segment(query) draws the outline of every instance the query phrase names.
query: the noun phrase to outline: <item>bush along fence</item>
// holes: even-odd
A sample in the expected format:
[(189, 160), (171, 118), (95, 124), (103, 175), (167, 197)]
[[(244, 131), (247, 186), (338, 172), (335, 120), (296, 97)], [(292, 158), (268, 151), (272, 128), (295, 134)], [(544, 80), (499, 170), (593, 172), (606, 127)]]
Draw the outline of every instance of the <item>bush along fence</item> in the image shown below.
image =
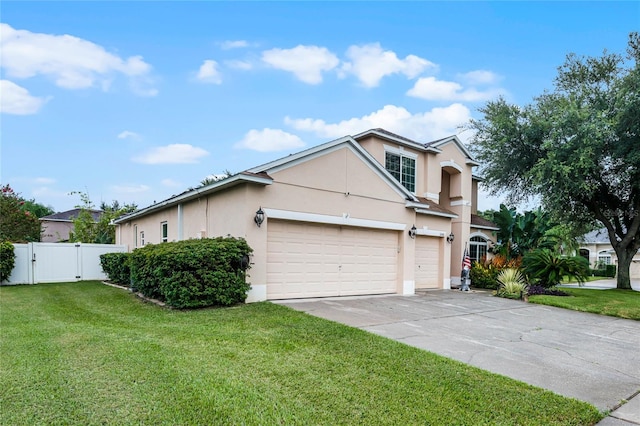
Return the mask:
[(213, 238), (164, 243), (156, 245), (150, 244), (124, 255), (120, 254), (114, 255), (108, 254), (101, 257), (101, 262), (105, 272), (111, 281), (131, 287), (146, 297), (158, 299), (175, 308), (193, 308), (213, 306), (228, 306), (245, 302), (250, 286), (246, 281), (246, 272), (249, 268), (249, 260), (252, 250), (244, 239), (226, 238)]

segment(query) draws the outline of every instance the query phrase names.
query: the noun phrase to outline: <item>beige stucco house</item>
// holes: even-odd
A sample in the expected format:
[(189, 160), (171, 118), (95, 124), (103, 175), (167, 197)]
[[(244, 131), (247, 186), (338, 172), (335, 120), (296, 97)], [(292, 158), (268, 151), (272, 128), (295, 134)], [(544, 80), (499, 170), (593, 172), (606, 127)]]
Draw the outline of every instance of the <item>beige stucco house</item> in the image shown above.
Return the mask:
[(265, 164), (213, 183), (185, 192), (115, 220), (117, 244), (125, 244), (131, 250), (149, 243), (229, 235), (246, 239), (254, 251), (248, 279), (252, 287), (247, 301), (292, 298), (395, 293), (412, 295), (416, 289), (449, 288), (458, 283), (465, 244), (473, 239), (476, 257), (485, 252), (493, 227), (476, 216), (478, 178), (473, 176), (473, 168), (478, 165), (463, 144), (454, 136), (428, 143), (417, 142), (381, 129), (372, 129), (354, 136), (347, 136)]
[[(611, 244), (606, 229), (602, 228), (584, 235), (580, 240), (580, 245), (579, 254), (589, 260), (590, 268), (595, 268), (598, 263), (606, 265), (613, 264), (617, 266), (618, 262), (616, 253)], [(630, 266), (630, 279), (640, 279), (640, 251), (638, 251), (634, 257)]]
[[(41, 242), (68, 242), (70, 234), (74, 228), (73, 220), (77, 217), (81, 210), (82, 209), (77, 208), (68, 211), (60, 212), (40, 218), (41, 226)], [(103, 212), (100, 210), (90, 210), (90, 214), (97, 223)]]

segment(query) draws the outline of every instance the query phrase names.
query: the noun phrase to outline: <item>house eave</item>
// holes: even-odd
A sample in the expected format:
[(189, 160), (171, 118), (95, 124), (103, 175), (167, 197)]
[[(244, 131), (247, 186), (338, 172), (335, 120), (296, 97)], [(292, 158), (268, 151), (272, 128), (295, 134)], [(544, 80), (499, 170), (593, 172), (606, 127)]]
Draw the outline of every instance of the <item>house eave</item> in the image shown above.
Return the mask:
[(114, 225), (128, 222), (136, 218), (142, 217), (164, 208), (172, 206), (223, 190), (230, 188), (243, 183), (252, 183), (260, 185), (270, 185), (274, 182), (270, 177), (251, 175), (241, 173), (230, 177), (187, 192), (165, 200), (142, 209), (119, 218), (113, 221)]
[(428, 146), (415, 142), (410, 142), (410, 141), (395, 137), (392, 135), (380, 132), (374, 129), (372, 129), (353, 136), (353, 139), (357, 140), (369, 136), (375, 136), (379, 138), (394, 142), (399, 144), (425, 152), (428, 152), (438, 154), (442, 152), (442, 151), (434, 147)]
[(416, 207), (414, 207), (415, 212), (419, 214), (422, 214), (436, 216), (449, 218), (453, 218), (454, 219), (459, 217), (459, 216), (455, 214), (451, 214), (442, 212), (438, 212), (425, 209)]

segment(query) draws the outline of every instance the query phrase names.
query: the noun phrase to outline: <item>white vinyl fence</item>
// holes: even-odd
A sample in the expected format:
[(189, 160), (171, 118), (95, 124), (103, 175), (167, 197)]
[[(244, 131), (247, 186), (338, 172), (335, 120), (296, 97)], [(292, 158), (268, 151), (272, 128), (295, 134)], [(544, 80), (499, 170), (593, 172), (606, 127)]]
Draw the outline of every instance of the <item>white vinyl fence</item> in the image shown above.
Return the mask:
[(29, 243), (27, 244), (14, 244), (15, 260), (15, 266), (10, 277), (2, 284), (27, 284), (76, 281), (87, 280), (105, 280), (106, 276), (102, 270), (99, 256), (104, 253), (119, 252), (126, 252), (127, 248), (123, 245), (70, 243)]

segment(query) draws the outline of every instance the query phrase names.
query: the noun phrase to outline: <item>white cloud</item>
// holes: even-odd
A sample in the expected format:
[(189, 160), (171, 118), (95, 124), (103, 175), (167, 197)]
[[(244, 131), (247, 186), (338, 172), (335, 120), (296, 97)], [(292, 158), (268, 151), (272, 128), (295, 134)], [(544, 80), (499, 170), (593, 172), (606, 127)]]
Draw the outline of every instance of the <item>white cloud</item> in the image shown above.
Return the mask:
[(213, 60), (205, 60), (203, 64), (200, 67), (196, 77), (198, 80), (204, 83), (218, 84), (222, 84), (222, 76), (218, 68), (218, 63)]
[(345, 54), (350, 61), (342, 64), (341, 71), (343, 76), (347, 74), (353, 74), (367, 87), (375, 87), (379, 85), (381, 79), (386, 76), (399, 73), (403, 74), (410, 79), (415, 78), (428, 68), (438, 68), (435, 64), (427, 60), (414, 55), (408, 55), (402, 60), (398, 58), (395, 52), (389, 50), (384, 51), (378, 42), (361, 46), (350, 46)]
[(224, 41), (220, 43), (220, 47), (225, 50), (235, 49), (240, 48), (245, 48), (249, 46), (248, 42), (244, 40), (227, 40), (229, 41)]
[(465, 89), (461, 84), (449, 81), (438, 80), (434, 77), (427, 77), (418, 79), (413, 87), (407, 93), (407, 95), (427, 100), (446, 101), (454, 101), (473, 102), (490, 100), (505, 92), (501, 89), (493, 88), (482, 91), (472, 88)]
[(181, 183), (172, 179), (168, 178), (161, 180), (161, 184), (166, 187), (172, 188), (181, 187), (182, 185)]
[(502, 77), (490, 71), (484, 70), (476, 70), (463, 74), (459, 74), (458, 78), (470, 85), (483, 85), (494, 84), (500, 81)]
[(150, 96), (157, 94), (157, 90), (149, 88), (151, 67), (140, 55), (123, 58), (106, 51), (103, 47), (86, 40), (70, 35), (55, 35), (31, 32), (27, 30), (17, 30), (6, 24), (0, 24), (1, 64), (9, 76), (24, 79), (42, 75), (52, 78), (57, 86), (68, 89), (79, 89), (99, 86), (106, 91), (116, 74), (123, 74), (129, 78), (132, 90), (139, 95)]
[(53, 178), (43, 177), (35, 177), (32, 182), (36, 184), (43, 185), (47, 185), (54, 184), (56, 181), (57, 180)]
[(226, 60), (228, 61), (224, 61), (225, 65), (230, 68), (242, 70), (249, 70), (253, 68), (253, 64), (252, 63), (248, 61), (236, 60)]
[(297, 136), (278, 129), (266, 128), (262, 130), (251, 130), (246, 134), (242, 140), (235, 145), (236, 148), (250, 149), (261, 152), (265, 152), (299, 148), (305, 145), (303, 141)]
[(135, 132), (129, 131), (130, 130), (125, 130), (120, 133), (117, 136), (118, 139), (126, 139), (130, 138), (131, 139), (138, 140), (140, 139), (140, 135)]
[(134, 184), (132, 185), (112, 185), (109, 189), (114, 192), (122, 194), (129, 194), (142, 193), (147, 191), (151, 188), (149, 186), (141, 184)]
[(412, 114), (404, 108), (392, 105), (388, 105), (366, 116), (353, 118), (336, 123), (328, 123), (320, 119), (297, 119), (285, 118), (285, 123), (298, 130), (313, 132), (320, 137), (335, 138), (347, 135), (353, 135), (372, 128), (381, 128), (422, 142), (426, 142), (457, 133), (459, 126), (468, 122), (471, 116), (469, 109), (464, 105), (456, 103), (444, 108), (434, 108), (428, 112)]
[(207, 151), (201, 148), (195, 147), (189, 144), (171, 144), (166, 146), (154, 148), (142, 155), (131, 159), (135, 162), (146, 164), (176, 164), (197, 163), (200, 158), (209, 155)]
[(276, 48), (262, 52), (262, 60), (266, 63), (274, 68), (279, 69), (293, 73), (300, 80), (309, 84), (318, 84), (322, 82), (322, 73), (334, 69), (339, 63), (338, 58), (325, 47), (299, 45), (291, 49), (280, 49)]
[(37, 113), (40, 109), (50, 98), (44, 98), (32, 96), (28, 91), (28, 90), (8, 80), (0, 80), (0, 112), (8, 114), (21, 115), (29, 115)]

